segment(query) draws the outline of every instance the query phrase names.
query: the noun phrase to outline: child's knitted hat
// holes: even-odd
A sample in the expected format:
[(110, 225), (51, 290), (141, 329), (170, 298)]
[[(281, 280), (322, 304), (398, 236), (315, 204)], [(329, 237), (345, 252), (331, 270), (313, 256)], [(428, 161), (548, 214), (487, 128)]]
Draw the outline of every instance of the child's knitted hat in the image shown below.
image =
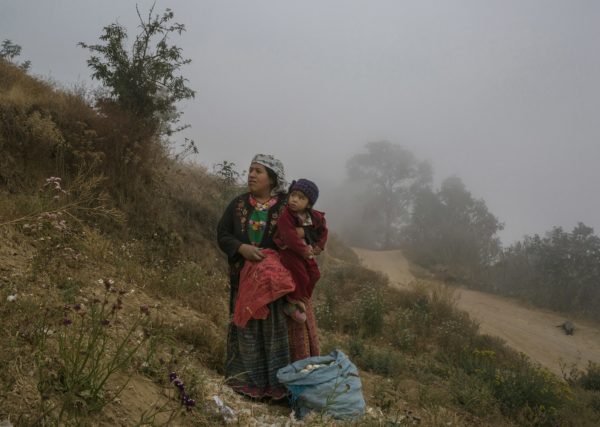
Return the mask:
[(311, 206), (314, 206), (318, 198), (319, 194), (319, 190), (315, 183), (307, 179), (300, 179), (293, 182), (290, 188), (289, 192), (296, 191), (301, 191), (308, 199)]

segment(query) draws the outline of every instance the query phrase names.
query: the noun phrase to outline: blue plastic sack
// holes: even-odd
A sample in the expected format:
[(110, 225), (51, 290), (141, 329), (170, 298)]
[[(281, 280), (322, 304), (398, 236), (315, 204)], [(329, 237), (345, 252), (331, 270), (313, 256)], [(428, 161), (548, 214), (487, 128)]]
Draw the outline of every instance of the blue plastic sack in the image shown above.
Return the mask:
[[(365, 404), (362, 392), (362, 387), (357, 368), (342, 351), (336, 350), (326, 356), (311, 357), (297, 361), (278, 370), (277, 375), (278, 380), (287, 387), (291, 394), (292, 407), (298, 417), (302, 418), (312, 411), (325, 414), (337, 419), (347, 420), (357, 418), (365, 414)], [(311, 369), (315, 364), (319, 367)]]

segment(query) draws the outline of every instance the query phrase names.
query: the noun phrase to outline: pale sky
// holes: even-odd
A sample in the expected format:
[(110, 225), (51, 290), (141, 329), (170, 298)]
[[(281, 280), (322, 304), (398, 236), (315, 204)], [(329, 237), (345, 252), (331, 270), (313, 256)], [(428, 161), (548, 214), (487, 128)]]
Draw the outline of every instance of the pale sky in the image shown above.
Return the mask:
[[(600, 2), (593, 0), (468, 0), (262, 1), (156, 1), (156, 12), (172, 7), (176, 21), (185, 24), (188, 32), (173, 40), (193, 62), (182, 71), (198, 96), (181, 107), (192, 128), (176, 138), (192, 137), (201, 149), (197, 160), (209, 167), (225, 158), (245, 168), (255, 152), (273, 153), (283, 160), (291, 177), (310, 177), (323, 188), (319, 205), (325, 210), (336, 185), (343, 179), (345, 161), (370, 141), (385, 139), (405, 146), (421, 158), (432, 161), (437, 182), (452, 174), (460, 176), (474, 196), (485, 199), (491, 211), (507, 226), (501, 234), (505, 245), (527, 234), (542, 233), (557, 224), (569, 230), (580, 220), (600, 231), (600, 200), (595, 190), (600, 177), (600, 51)], [(75, 45), (80, 41), (95, 44), (103, 26), (117, 20), (135, 34), (137, 22), (134, 1), (40, 0), (0, 0), (0, 40), (9, 39), (23, 47), (22, 58), (32, 60), (32, 73), (68, 86), (78, 83), (93, 87), (86, 64), (89, 53)], [(153, 2), (137, 1), (143, 12)]]

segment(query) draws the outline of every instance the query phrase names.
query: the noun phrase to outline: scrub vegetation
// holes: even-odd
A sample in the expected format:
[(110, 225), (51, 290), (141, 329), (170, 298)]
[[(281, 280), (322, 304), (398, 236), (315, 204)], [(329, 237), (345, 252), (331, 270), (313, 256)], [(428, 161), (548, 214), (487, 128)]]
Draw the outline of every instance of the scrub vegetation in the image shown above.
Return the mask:
[[(148, 128), (137, 111), (130, 111), (117, 98), (101, 97), (95, 105), (84, 92), (62, 90), (28, 75), (22, 67), (0, 59), (0, 321), (2, 328), (0, 363), (0, 420), (8, 419), (16, 425), (221, 425), (224, 419), (210, 398), (217, 393), (237, 411), (240, 425), (262, 416), (274, 423), (286, 423), (288, 409), (238, 399), (227, 393), (222, 374), (228, 316), (227, 266), (214, 243), (216, 222), (231, 194), (239, 190), (235, 166), (226, 161), (213, 173), (176, 158), (167, 145), (163, 127)], [(423, 282), (410, 291), (389, 288), (386, 277), (359, 266), (357, 256), (335, 236), (323, 260), (323, 279), (318, 285), (315, 306), (324, 349), (342, 348), (361, 369), (370, 416), (358, 424), (371, 425), (549, 425), (595, 426), (600, 415), (599, 368), (593, 363), (584, 371), (572, 370), (561, 379), (504, 345), (500, 340), (479, 334), (477, 325), (455, 307), (450, 292)], [(453, 180), (439, 192), (459, 192), (465, 190)], [(317, 426), (331, 423), (321, 418), (308, 422)], [(567, 241), (576, 247), (580, 234)], [(475, 201), (473, 207), (482, 211), (485, 206)]]

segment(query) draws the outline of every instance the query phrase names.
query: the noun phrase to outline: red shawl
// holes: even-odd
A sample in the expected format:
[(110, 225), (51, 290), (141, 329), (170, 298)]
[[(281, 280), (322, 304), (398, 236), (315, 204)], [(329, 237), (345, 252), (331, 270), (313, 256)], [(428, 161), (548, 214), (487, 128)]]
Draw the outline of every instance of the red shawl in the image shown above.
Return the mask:
[(268, 304), (291, 292), (296, 288), (290, 272), (281, 264), (278, 252), (270, 249), (261, 250), (267, 256), (260, 262), (246, 261), (240, 273), (240, 280), (236, 302), (234, 310), (233, 322), (236, 326), (244, 328), (251, 318), (258, 319), (266, 319), (269, 313)]

